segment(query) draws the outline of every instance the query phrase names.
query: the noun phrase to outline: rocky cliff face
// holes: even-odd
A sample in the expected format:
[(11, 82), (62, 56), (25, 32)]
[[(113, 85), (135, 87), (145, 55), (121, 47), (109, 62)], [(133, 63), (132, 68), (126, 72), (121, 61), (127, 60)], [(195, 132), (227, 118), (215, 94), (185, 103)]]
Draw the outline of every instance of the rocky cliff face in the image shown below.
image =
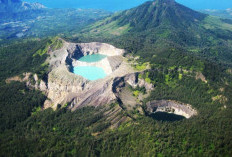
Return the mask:
[[(116, 97), (112, 90), (115, 77), (123, 77), (127, 74), (134, 72), (133, 69), (124, 62), (123, 61), (123, 56), (124, 50), (118, 49), (111, 45), (103, 43), (82, 43), (78, 44), (64, 42), (64, 47), (61, 49), (50, 53), (50, 56), (48, 60), (50, 67), (51, 71), (48, 75), (47, 90), (48, 99), (45, 103), (45, 108), (51, 107), (55, 109), (58, 104), (64, 105), (67, 103), (71, 104), (70, 108), (74, 110), (80, 107), (87, 106), (87, 105), (94, 106), (98, 106), (108, 104), (116, 100)], [(101, 67), (106, 72), (107, 76), (106, 78), (95, 81), (90, 81), (86, 79), (81, 76), (76, 75), (72, 73), (72, 68), (75, 66), (94, 66)], [(90, 55), (91, 54), (103, 54), (107, 56), (106, 58), (98, 62), (90, 63), (78, 61), (79, 58), (86, 55)]]
[(17, 76), (6, 79), (5, 83), (6, 82), (7, 83), (11, 83), (12, 81), (25, 82), (26, 82), (27, 87), (37, 89), (41, 91), (45, 92), (47, 91), (47, 87), (46, 82), (42, 81), (44, 80), (39, 80), (37, 74), (32, 75), (34, 74), (31, 73), (30, 72), (26, 73), (23, 73), (22, 76)]
[(116, 56), (121, 55), (125, 52), (124, 51), (123, 49), (118, 49), (111, 45), (105, 43), (101, 43), (94, 42), (90, 43), (84, 43), (78, 44), (79, 49), (83, 54), (84, 55), (97, 54), (101, 54), (109, 56)]
[(185, 118), (189, 118), (195, 115), (197, 115), (197, 111), (194, 109), (193, 109), (191, 105), (169, 100), (153, 100), (155, 101), (148, 102), (147, 105), (147, 112), (152, 113), (158, 112), (162, 112), (173, 113), (177, 115), (184, 116)]

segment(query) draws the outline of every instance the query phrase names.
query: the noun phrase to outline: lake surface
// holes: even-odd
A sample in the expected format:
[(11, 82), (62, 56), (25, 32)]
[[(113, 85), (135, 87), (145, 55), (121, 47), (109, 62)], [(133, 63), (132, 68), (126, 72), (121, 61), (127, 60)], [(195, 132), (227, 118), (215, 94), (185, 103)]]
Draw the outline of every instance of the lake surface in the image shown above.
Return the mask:
[(91, 63), (93, 62), (97, 62), (107, 57), (106, 55), (98, 54), (94, 54), (92, 55), (88, 55), (80, 58), (79, 61)]
[(178, 115), (170, 113), (162, 112), (157, 112), (150, 115), (153, 119), (160, 121), (169, 121), (169, 122), (182, 120), (186, 118), (185, 117)]
[(73, 73), (74, 73), (83, 77), (87, 79), (92, 81), (95, 80), (101, 79), (105, 77), (106, 77), (106, 75), (105, 71), (101, 68), (93, 66), (78, 66), (73, 68)]

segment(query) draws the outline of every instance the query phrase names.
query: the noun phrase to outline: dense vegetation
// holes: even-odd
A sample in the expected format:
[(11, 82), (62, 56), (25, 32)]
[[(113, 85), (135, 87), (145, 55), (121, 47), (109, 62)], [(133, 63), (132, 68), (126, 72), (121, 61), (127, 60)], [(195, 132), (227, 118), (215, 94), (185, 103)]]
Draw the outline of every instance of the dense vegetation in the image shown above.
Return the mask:
[(57, 38), (48, 38), (41, 40), (26, 40), (18, 42), (13, 41), (8, 44), (4, 44), (0, 46), (0, 107), (0, 119), (1, 123), (0, 128), (1, 132), (7, 129), (12, 128), (18, 123), (25, 120), (31, 115), (32, 111), (39, 107), (42, 107), (42, 105), (45, 100), (45, 96), (40, 92), (32, 89), (28, 89), (24, 83), (14, 82), (9, 83), (8, 81), (6, 84), (5, 80), (10, 77), (19, 76), (26, 72), (37, 73), (42, 80), (48, 71), (47, 66), (45, 63), (46, 57), (47, 59), (47, 54), (39, 55), (35, 55), (37, 51), (45, 49), (43, 48)]
[[(198, 116), (188, 119), (173, 122), (157, 121), (149, 116), (139, 116), (138, 118), (123, 124), (118, 128), (113, 130), (107, 129), (110, 125), (105, 119), (103, 108), (85, 108), (72, 112), (66, 108), (62, 108), (56, 111), (49, 109), (41, 112), (40, 106), (43, 104), (45, 97), (37, 91), (32, 91), (28, 89), (21, 83), (16, 83), (6, 84), (4, 81), (5, 78), (24, 72), (24, 70), (32, 71), (37, 65), (43, 64), (44, 60), (27, 69), (25, 67), (19, 68), (19, 72), (6, 73), (2, 76), (2, 80), (0, 96), (1, 112), (0, 156), (89, 156), (153, 156), (190, 156), (231, 156), (231, 135), (232, 89), (231, 74), (226, 72), (227, 68), (219, 64), (215, 64), (200, 58), (188, 55), (178, 50), (171, 49), (169, 53), (157, 56), (151, 65), (152, 70), (147, 70), (141, 77), (148, 78), (155, 86), (155, 90), (151, 93), (150, 97), (144, 100), (144, 104), (150, 100), (164, 99), (171, 100), (176, 100), (193, 105), (198, 111)], [(12, 53), (11, 57), (17, 56), (22, 53), (26, 57), (41, 56), (36, 53), (39, 49), (45, 48), (49, 39), (41, 41), (41, 46), (36, 49), (31, 49), (35, 52), (20, 50), (16, 49), (21, 45), (24, 47), (30, 47), (31, 42), (24, 42), (11, 45), (19, 53)], [(195, 72), (202, 72), (206, 77), (208, 83), (195, 79)], [(13, 68), (20, 67), (21, 62), (16, 62)], [(5, 55), (1, 56), (5, 56), (5, 60), (11, 60)], [(143, 89), (134, 89), (143, 92)], [(7, 67), (10, 63), (5, 62)]]
[(0, 78), (1, 82), (4, 79), (18, 75), (20, 75), (25, 72), (27, 72), (38, 73), (40, 77), (43, 77), (46, 73), (47, 68), (46, 64), (44, 64), (47, 57), (47, 54), (39, 55), (34, 55), (35, 53), (41, 49), (44, 49), (44, 45), (48, 45), (46, 44), (49, 43), (51, 39), (46, 39), (42, 40), (27, 40), (19, 42), (16, 42), (12, 44), (6, 45), (5, 44), (0, 47)]
[[(214, 90), (206, 84), (199, 80), (197, 81), (191, 77), (185, 76), (181, 81), (179, 77), (175, 77), (175, 73), (180, 73), (174, 70), (167, 72), (154, 71), (149, 74), (152, 81), (158, 81), (161, 83), (156, 85), (156, 89), (152, 94), (150, 99), (174, 99), (193, 104), (194, 107), (198, 109), (199, 115), (193, 118), (174, 122), (155, 121), (150, 117), (141, 117), (128, 123), (123, 124), (118, 128), (114, 130), (106, 130), (98, 134), (100, 130), (92, 128), (98, 123), (98, 128), (107, 128), (107, 125), (101, 121), (104, 117), (102, 108), (85, 108), (72, 112), (64, 108), (57, 111), (47, 110), (35, 114), (12, 129), (5, 131), (1, 136), (2, 142), (0, 146), (1, 150), (1, 155), (18, 156), (60, 156), (152, 156), (215, 156), (232, 156), (231, 147), (231, 115), (232, 111), (231, 100), (231, 87), (226, 87), (224, 92), (229, 98), (228, 102), (222, 104), (218, 101), (213, 102), (212, 97), (220, 93), (220, 91)], [(167, 81), (162, 75), (173, 74), (172, 81)], [(170, 84), (175, 84), (175, 87), (170, 87)], [(227, 109), (222, 106), (227, 104)], [(153, 75), (160, 76), (154, 78)], [(24, 144), (21, 144), (22, 140)]]
[(0, 90), (0, 105), (1, 103), (0, 110), (0, 132), (1, 132), (7, 129), (14, 128), (18, 123), (23, 121), (27, 119), (32, 114), (33, 110), (34, 110), (39, 107), (42, 107), (42, 105), (45, 100), (45, 96), (43, 95), (38, 91), (33, 90), (29, 90), (23, 83), (14, 82), (10, 84), (7, 84), (1, 83)]
[[(171, 122), (154, 120), (150, 114), (140, 115), (112, 130), (105, 114), (107, 107), (94, 108), (88, 107), (71, 112), (67, 107), (61, 108), (56, 111), (49, 109), (42, 111), (40, 107), (45, 99), (40, 92), (28, 89), (23, 83), (16, 83), (6, 84), (4, 79), (27, 72), (33, 72), (46, 75), (46, 69), (43, 65), (47, 54), (43, 52), (48, 49), (48, 45), (52, 44), (55, 48), (60, 47), (60, 41), (48, 39), (37, 41), (38, 40), (15, 43), (0, 48), (0, 120), (1, 124), (0, 141), (0, 156), (160, 156), (232, 156), (232, 93), (231, 44), (231, 36), (224, 27), (205, 29), (208, 25), (201, 26), (205, 22), (212, 22), (212, 19), (206, 19), (206, 15), (187, 10), (186, 14), (172, 21), (173, 6), (168, 6), (169, 14), (165, 13), (162, 8), (155, 13), (151, 20), (148, 12), (156, 11), (155, 6), (151, 5), (151, 1), (138, 8), (128, 11), (125, 18), (119, 17), (127, 12), (117, 14), (113, 17), (118, 23), (111, 23), (112, 19), (108, 22), (95, 24), (99, 30), (110, 32), (109, 28), (117, 30), (116, 26), (126, 26), (124, 30), (133, 32), (129, 34), (121, 31), (121, 36), (116, 35), (112, 37), (108, 34), (85, 34), (75, 39), (68, 37), (74, 41), (89, 41), (94, 40), (112, 43), (127, 50), (127, 53), (140, 56), (138, 69), (142, 68), (146, 61), (150, 63), (151, 69), (147, 70), (140, 76), (150, 83), (154, 84), (155, 89), (151, 93), (149, 97), (143, 101), (143, 108), (146, 109), (146, 102), (152, 100), (174, 100), (190, 104), (198, 111), (198, 115), (189, 119)], [(146, 93), (145, 88), (132, 89), (136, 97), (137, 92)], [(177, 5), (175, 9), (182, 10), (177, 13), (182, 15), (181, 11), (186, 12), (186, 8)], [(117, 104), (105, 105), (113, 111)], [(175, 20), (181, 20), (181, 25), (174, 26)], [(194, 19), (204, 22), (195, 25)], [(134, 23), (135, 29), (131, 29), (133, 25), (127, 25), (127, 23)], [(121, 116), (129, 116), (125, 110)], [(157, 17), (162, 17), (159, 22), (157, 26)], [(183, 32), (185, 26), (190, 29)], [(140, 25), (140, 19), (146, 20), (141, 22), (144, 25)], [(138, 114), (138, 112), (130, 112), (130, 114)], [(139, 15), (133, 16), (136, 11)], [(111, 24), (108, 28), (105, 24)], [(200, 38), (195, 35), (200, 34)], [(202, 74), (200, 78), (196, 76)]]

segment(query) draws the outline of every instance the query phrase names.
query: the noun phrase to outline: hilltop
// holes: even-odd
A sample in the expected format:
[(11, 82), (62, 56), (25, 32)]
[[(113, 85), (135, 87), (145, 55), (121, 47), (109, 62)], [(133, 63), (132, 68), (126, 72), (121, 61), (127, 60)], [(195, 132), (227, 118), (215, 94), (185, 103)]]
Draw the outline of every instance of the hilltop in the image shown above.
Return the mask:
[(227, 64), (232, 65), (231, 61), (232, 59), (231, 49), (232, 33), (232, 24), (225, 20), (195, 11), (184, 6), (172, 0), (158, 0), (156, 1), (149, 1), (135, 8), (118, 13), (93, 24), (81, 31), (80, 38), (90, 38), (94, 40), (109, 41), (125, 48), (132, 53), (138, 54), (149, 61), (152, 57), (152, 56), (164, 53), (170, 48), (174, 48), (196, 55), (210, 59), (215, 60), (215, 56), (221, 62)]

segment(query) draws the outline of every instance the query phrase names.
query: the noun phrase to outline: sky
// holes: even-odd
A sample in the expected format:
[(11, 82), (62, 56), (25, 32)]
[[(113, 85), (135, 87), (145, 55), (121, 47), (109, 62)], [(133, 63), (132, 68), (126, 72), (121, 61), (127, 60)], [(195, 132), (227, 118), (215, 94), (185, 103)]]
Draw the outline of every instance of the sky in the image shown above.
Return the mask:
[[(33, 2), (37, 2), (41, 3), (50, 8), (87, 8), (102, 9), (112, 11), (116, 11), (128, 9), (139, 5), (143, 3), (148, 0), (25, 0), (23, 1)], [(178, 2), (195, 10), (212, 9), (223, 9), (232, 8), (232, 0), (175, 0)]]

